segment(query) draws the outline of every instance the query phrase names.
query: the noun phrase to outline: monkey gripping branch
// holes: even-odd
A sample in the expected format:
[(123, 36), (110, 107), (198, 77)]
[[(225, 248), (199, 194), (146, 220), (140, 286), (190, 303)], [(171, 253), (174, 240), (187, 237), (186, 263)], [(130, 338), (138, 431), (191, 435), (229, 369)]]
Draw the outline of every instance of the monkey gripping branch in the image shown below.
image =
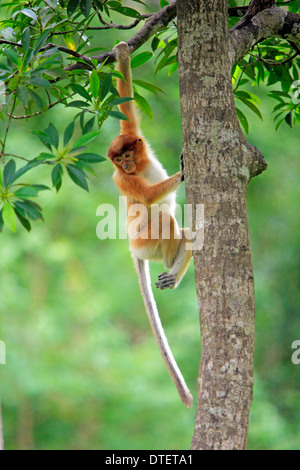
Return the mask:
[[(172, 74), (179, 68), (186, 187), (188, 201), (195, 205), (204, 201), (206, 209), (205, 246), (203, 253), (194, 255), (197, 292), (201, 301), (200, 315), (202, 336), (202, 355), (200, 368), (199, 403), (192, 448), (245, 448), (253, 382), (254, 309), (253, 277), (246, 211), (246, 189), (250, 178), (262, 172), (267, 165), (260, 152), (246, 141), (239, 122), (247, 135), (249, 128), (245, 107), (262, 120), (258, 97), (248, 90), (250, 85), (265, 83), (270, 87), (269, 95), (274, 104), (276, 129), (281, 125), (293, 127), (300, 122), (298, 91), (300, 60), (300, 5), (298, 0), (278, 2), (270, 0), (252, 0), (246, 8), (234, 0), (196, 0), (160, 1), (160, 10), (136, 0), (136, 9), (121, 1), (93, 0), (46, 1), (37, 0), (5, 3), (1, 8), (0, 39), (1, 118), (3, 122), (0, 140), (0, 231), (5, 227), (15, 232), (17, 220), (30, 232), (32, 221), (43, 219), (41, 207), (33, 200), (41, 191), (50, 189), (44, 184), (27, 184), (26, 177), (40, 165), (45, 165), (50, 169), (52, 185), (58, 193), (66, 175), (77, 185), (88, 191), (88, 173), (94, 173), (94, 165), (105, 160), (102, 156), (89, 151), (88, 145), (97, 138), (104, 122), (108, 119), (124, 120), (126, 116), (118, 109), (122, 101), (115, 83), (123, 74), (114, 69), (115, 51), (103, 52), (106, 30), (125, 31), (128, 35), (126, 41), (132, 57), (131, 68), (139, 67), (151, 60), (156, 72)], [(37, 156), (17, 155), (13, 148), (12, 129), (16, 120), (25, 119), (30, 130), (31, 119), (59, 106), (75, 109), (74, 117), (61, 135), (51, 121), (46, 129), (32, 132), (47, 149)], [(134, 102), (149, 118), (153, 118), (151, 107), (142, 90), (161, 93), (158, 87), (144, 80), (133, 80)], [(78, 129), (81, 135), (73, 138)], [(138, 51), (143, 45), (148, 50)]]

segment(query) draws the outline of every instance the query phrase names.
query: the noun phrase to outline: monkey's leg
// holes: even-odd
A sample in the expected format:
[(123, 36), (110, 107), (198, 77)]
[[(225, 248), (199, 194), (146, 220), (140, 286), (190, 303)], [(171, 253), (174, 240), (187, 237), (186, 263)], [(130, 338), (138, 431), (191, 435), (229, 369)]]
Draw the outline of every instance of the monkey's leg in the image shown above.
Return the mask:
[[(177, 252), (173, 263), (171, 268), (170, 273), (164, 272), (158, 276), (158, 282), (156, 282), (156, 287), (162, 290), (169, 288), (174, 289), (178, 286), (186, 271), (189, 265), (192, 255), (192, 250), (187, 247), (188, 240), (185, 235), (187, 235), (189, 229), (181, 229), (182, 237), (179, 242)], [(173, 245), (176, 240), (170, 240), (170, 244)], [(172, 245), (171, 247), (173, 249)]]

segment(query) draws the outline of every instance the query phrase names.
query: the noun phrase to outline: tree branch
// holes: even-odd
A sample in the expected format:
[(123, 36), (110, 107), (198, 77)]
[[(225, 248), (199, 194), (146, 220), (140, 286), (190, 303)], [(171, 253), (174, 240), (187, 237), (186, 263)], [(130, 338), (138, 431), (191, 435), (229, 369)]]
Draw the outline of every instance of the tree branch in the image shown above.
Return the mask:
[(21, 47), (23, 46), (19, 43), (14, 42), (2, 39), (0, 39), (0, 45), (3, 44), (5, 44), (17, 47)]
[(56, 45), (52, 43), (48, 43), (47, 45), (40, 49), (40, 52), (46, 51), (50, 49), (56, 48), (60, 51), (68, 54), (84, 61), (91, 67), (93, 67), (93, 65), (90, 58), (75, 51), (65, 47)]
[(271, 8), (261, 11), (254, 16), (246, 23), (244, 22), (242, 26), (240, 22), (230, 30), (231, 49), (230, 53), (232, 61), (232, 65), (234, 65), (243, 57), (247, 54), (254, 44), (262, 40), (271, 37), (280, 37), (296, 44), (300, 44), (300, 14), (288, 12), (273, 5)]
[(275, 0), (251, 0), (251, 1), (244, 16), (234, 27), (236, 29), (242, 28), (242, 27), (247, 25), (256, 14), (266, 9), (270, 8), (275, 4)]
[[(153, 35), (168, 24), (172, 20), (176, 17), (176, 0), (173, 0), (171, 3), (158, 12), (151, 15), (146, 21), (143, 27), (127, 42), (131, 53), (138, 49), (140, 47)], [(115, 61), (115, 56), (114, 52), (111, 52), (96, 56), (91, 57), (91, 59), (96, 59), (99, 64), (104, 62), (111, 63)], [(86, 69), (86, 65), (81, 63), (77, 63), (69, 66), (64, 69), (67, 71), (71, 71), (77, 69)]]

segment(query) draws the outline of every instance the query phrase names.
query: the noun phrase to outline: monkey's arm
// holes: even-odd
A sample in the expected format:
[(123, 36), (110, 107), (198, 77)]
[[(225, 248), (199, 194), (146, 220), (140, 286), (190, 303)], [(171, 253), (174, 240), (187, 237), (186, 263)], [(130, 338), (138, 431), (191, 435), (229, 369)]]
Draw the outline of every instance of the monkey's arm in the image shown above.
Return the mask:
[[(124, 80), (117, 78), (117, 88), (121, 98), (128, 97), (133, 97), (132, 79), (129, 48), (127, 42), (121, 42), (115, 46), (114, 50), (116, 54), (117, 60), (117, 66), (118, 70), (124, 75)], [(129, 134), (140, 135), (139, 120), (136, 111), (135, 113), (134, 101), (129, 101), (119, 105), (120, 111), (128, 117), (129, 121), (125, 121), (121, 120), (121, 134)]]
[(169, 194), (177, 190), (182, 181), (181, 171), (171, 177), (158, 183), (149, 185), (146, 181), (141, 178), (132, 175), (116, 176), (114, 180), (120, 191), (123, 195), (131, 196), (134, 200), (149, 206), (165, 198)]

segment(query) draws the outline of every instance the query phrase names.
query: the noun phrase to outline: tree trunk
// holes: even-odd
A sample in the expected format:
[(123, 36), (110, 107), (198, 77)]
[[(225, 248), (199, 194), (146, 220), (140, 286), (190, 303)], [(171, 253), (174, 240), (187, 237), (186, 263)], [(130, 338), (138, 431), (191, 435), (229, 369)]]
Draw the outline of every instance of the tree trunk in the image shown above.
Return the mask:
[(1, 396), (0, 399), (0, 451), (3, 450), (4, 450), (4, 445), (3, 430), (2, 417), (1, 400)]
[(231, 79), (231, 66), (228, 43), (227, 12), (228, 4), (227, 0), (178, 0), (179, 72), (187, 202), (192, 204), (194, 212), (197, 204), (204, 204), (205, 218), (204, 249), (194, 253), (196, 287), (200, 309), (201, 345), (201, 361), (200, 365), (197, 416), (191, 449), (208, 449), (221, 450), (246, 449), (247, 443), (249, 414), (253, 389), (253, 365), (255, 324), (254, 301), (254, 284), (247, 219), (246, 198), (247, 186), (250, 178), (264, 169), (264, 162), (258, 151), (246, 142), (240, 128), (235, 109)]

